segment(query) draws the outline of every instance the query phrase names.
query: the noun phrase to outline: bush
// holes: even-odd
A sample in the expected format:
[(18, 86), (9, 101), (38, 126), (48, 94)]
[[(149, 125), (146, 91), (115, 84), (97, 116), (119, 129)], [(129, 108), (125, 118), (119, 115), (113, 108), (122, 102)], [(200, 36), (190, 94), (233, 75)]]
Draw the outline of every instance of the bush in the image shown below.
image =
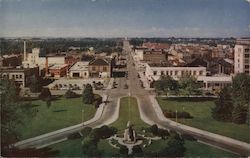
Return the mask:
[(90, 127), (85, 127), (85, 128), (81, 130), (81, 132), (84, 138), (85, 137), (87, 136), (91, 133), (92, 129), (91, 127)]
[(163, 138), (161, 139), (164, 139), (168, 136), (170, 135), (168, 131), (164, 129), (158, 129), (157, 137), (158, 136)]
[(247, 115), (248, 111), (247, 107), (241, 105), (237, 105), (234, 109), (232, 115), (232, 121), (237, 124), (242, 124), (246, 123), (247, 119)]
[(71, 90), (67, 90), (64, 96), (66, 98), (73, 98), (77, 97), (77, 94)]
[(135, 146), (134, 145), (132, 149), (133, 153), (134, 154), (142, 153), (143, 152), (141, 147), (138, 145)]
[(68, 136), (68, 139), (76, 139), (81, 138), (81, 135), (77, 132), (78, 133), (73, 133)]
[(157, 135), (158, 133), (158, 126), (155, 124), (153, 125), (149, 128), (150, 130), (153, 134), (153, 135)]
[[(177, 112), (177, 117), (180, 118), (185, 118), (186, 119), (193, 118), (190, 113), (184, 111), (182, 112)], [(165, 110), (163, 113), (166, 118), (176, 118), (176, 112), (169, 110)]]
[(97, 97), (94, 102), (95, 108), (99, 108), (99, 106), (102, 102), (102, 97)]
[(128, 150), (127, 147), (126, 147), (122, 145), (123, 146), (120, 146), (119, 152), (121, 153), (119, 154), (123, 154), (127, 155), (128, 154)]

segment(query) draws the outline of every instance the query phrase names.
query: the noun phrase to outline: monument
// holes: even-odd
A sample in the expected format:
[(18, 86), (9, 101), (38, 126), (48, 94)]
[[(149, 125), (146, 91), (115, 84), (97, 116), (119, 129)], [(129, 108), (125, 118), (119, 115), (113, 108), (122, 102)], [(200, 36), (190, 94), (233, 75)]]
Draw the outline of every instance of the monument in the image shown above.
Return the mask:
[(133, 130), (132, 126), (128, 120), (127, 127), (124, 132), (124, 136), (123, 141), (125, 143), (133, 144), (136, 143), (136, 133), (134, 129)]

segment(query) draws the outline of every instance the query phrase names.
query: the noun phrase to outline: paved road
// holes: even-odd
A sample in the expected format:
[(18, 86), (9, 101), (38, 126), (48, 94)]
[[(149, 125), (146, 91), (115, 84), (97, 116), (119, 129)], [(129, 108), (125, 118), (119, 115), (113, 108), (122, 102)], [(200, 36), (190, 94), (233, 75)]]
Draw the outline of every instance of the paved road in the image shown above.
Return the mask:
[(124, 85), (126, 84), (127, 80), (124, 78), (118, 78), (114, 80), (117, 84), (116, 88), (107, 90), (101, 93), (108, 95), (108, 102), (105, 106), (102, 114), (100, 118), (100, 119), (85, 126), (79, 125), (72, 126), (65, 129), (63, 129), (49, 133), (36, 137), (32, 138), (27, 141), (22, 141), (18, 143), (17, 147), (22, 148), (33, 147), (37, 148), (44, 147), (57, 142), (64, 141), (65, 141), (70, 134), (81, 131), (84, 127), (93, 127), (91, 128), (99, 127), (103, 125), (107, 125), (115, 121), (116, 118), (114, 118), (117, 108), (117, 102), (119, 97), (128, 95), (128, 89), (124, 89)]
[[(179, 126), (171, 124), (170, 122), (163, 119), (160, 119), (154, 108), (150, 99), (149, 100), (150, 92), (145, 90), (140, 86), (140, 82), (137, 76), (138, 73), (133, 65), (133, 60), (131, 55), (129, 55), (128, 58), (128, 69), (130, 89), (132, 96), (136, 96), (139, 101), (139, 108), (143, 114), (145, 120), (150, 120), (151, 124), (154, 123), (161, 127), (163, 127), (167, 129), (176, 131), (179, 133), (184, 133), (189, 134), (193, 136), (201, 142), (205, 142), (207, 144), (233, 152), (243, 156), (249, 156), (250, 154), (250, 144), (242, 143), (245, 145), (238, 145), (242, 142), (238, 141), (228, 141), (231, 139), (224, 139), (225, 137), (219, 135), (215, 136), (209, 136), (214, 134), (205, 131), (202, 133), (207, 133), (207, 135), (202, 134), (197, 132), (194, 130), (188, 130)], [(144, 121), (147, 122), (149, 121)]]

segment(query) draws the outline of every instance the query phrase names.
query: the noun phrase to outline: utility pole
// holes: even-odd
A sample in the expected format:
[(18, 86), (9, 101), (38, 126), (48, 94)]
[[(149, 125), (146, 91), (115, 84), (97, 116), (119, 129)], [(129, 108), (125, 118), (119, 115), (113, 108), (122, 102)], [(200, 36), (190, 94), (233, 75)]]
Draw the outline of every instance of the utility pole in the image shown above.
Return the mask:
[(176, 125), (178, 122), (177, 121), (177, 117), (178, 111), (176, 109)]

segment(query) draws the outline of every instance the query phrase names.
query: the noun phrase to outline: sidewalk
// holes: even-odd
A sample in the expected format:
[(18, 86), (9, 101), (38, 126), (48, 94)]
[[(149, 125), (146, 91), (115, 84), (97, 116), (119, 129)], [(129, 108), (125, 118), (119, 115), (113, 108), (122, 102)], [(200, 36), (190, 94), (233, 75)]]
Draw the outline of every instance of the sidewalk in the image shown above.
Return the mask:
[(160, 120), (168, 123), (170, 126), (181, 129), (181, 130), (186, 132), (193, 133), (196, 135), (199, 135), (199, 137), (206, 137), (206, 139), (215, 140), (218, 142), (235, 145), (249, 152), (247, 153), (250, 154), (250, 144), (249, 144), (245, 142), (234, 139), (224, 136), (199, 129), (185, 125), (178, 123), (166, 118), (163, 113), (154, 95), (150, 95), (149, 97), (155, 111)]

